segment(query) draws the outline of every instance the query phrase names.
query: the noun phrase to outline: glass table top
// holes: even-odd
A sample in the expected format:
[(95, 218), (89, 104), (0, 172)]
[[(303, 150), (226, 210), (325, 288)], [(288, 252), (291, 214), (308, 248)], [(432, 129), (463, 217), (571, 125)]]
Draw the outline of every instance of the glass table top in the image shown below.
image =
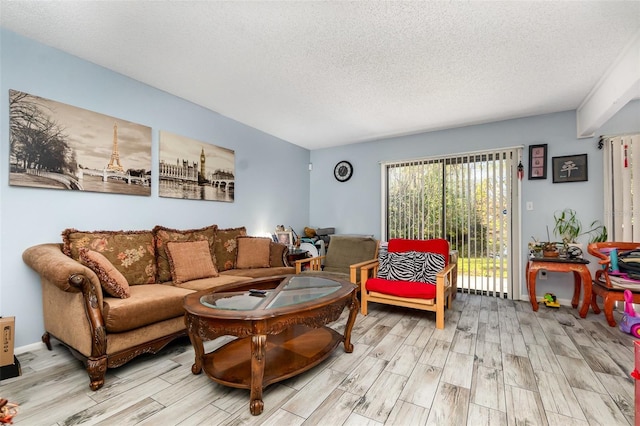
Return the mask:
[(205, 295), (200, 298), (200, 302), (205, 306), (212, 308), (226, 310), (249, 311), (259, 309), (271, 309), (300, 304), (316, 300), (335, 292), (343, 287), (340, 282), (324, 278), (311, 276), (300, 276), (296, 275), (285, 280), (275, 288), (256, 292), (252, 291), (213, 293)]

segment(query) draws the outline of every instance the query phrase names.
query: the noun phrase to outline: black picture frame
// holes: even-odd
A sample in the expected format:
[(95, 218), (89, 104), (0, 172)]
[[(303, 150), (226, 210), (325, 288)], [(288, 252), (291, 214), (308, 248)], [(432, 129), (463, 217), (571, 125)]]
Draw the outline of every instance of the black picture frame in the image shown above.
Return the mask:
[(554, 157), (552, 159), (553, 183), (579, 182), (584, 181), (588, 181), (588, 160), (586, 152), (585, 154), (573, 155)]
[(543, 179), (547, 179), (547, 144), (539, 144), (535, 145), (529, 145), (529, 158), (528, 179), (531, 180)]

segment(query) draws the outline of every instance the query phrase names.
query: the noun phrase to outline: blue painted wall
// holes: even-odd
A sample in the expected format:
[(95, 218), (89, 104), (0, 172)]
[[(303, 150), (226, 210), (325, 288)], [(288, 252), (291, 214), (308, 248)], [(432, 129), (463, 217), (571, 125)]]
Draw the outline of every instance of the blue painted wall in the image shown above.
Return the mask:
[[(545, 143), (549, 144), (549, 157), (585, 153), (589, 154), (589, 182), (552, 185), (552, 180), (522, 181), (522, 221), (523, 249), (530, 236), (543, 238), (555, 210), (569, 206), (577, 210), (585, 223), (603, 217), (601, 152), (596, 149), (596, 138), (576, 139), (575, 111), (565, 112), (382, 140), (310, 152), (186, 101), (85, 61), (0, 29), (0, 130), (2, 149), (0, 156), (0, 315), (16, 317), (17, 347), (38, 342), (43, 331), (38, 276), (21, 261), (21, 251), (34, 244), (60, 241), (60, 232), (69, 226), (85, 230), (108, 229), (148, 229), (157, 224), (179, 228), (194, 228), (215, 223), (223, 227), (245, 225), (252, 234), (272, 231), (276, 224), (289, 225), (300, 231), (304, 226), (335, 226), (338, 233), (365, 233), (380, 236), (380, 162), (468, 152), (485, 149)], [(9, 152), (8, 89), (15, 89), (152, 127), (154, 176), (157, 176), (158, 148), (158, 130), (164, 130), (235, 150), (236, 156), (236, 200), (233, 204), (159, 198), (156, 184), (150, 197), (70, 192), (9, 186), (7, 165)], [(598, 134), (613, 134), (640, 131), (640, 100), (631, 103), (605, 124)], [(553, 291), (562, 298), (571, 298), (570, 276), (551, 274), (547, 283), (538, 285), (538, 293)], [(342, 159), (349, 160), (355, 167), (354, 177), (345, 184), (333, 179), (333, 166)], [(523, 210), (527, 201), (534, 202), (534, 211)], [(526, 148), (522, 164), (528, 164)], [(310, 173), (307, 168), (309, 161), (314, 165)], [(524, 289), (523, 276), (519, 285)]]
[[(602, 151), (597, 149), (596, 142), (601, 134), (616, 134), (640, 131), (640, 101), (634, 101), (626, 106), (602, 127), (594, 138), (576, 139), (576, 112), (571, 111), (459, 128), (381, 140), (335, 148), (312, 151), (310, 223), (316, 226), (336, 226), (336, 232), (373, 234), (379, 239), (381, 235), (381, 162), (410, 159), (524, 145), (523, 164), (528, 165), (528, 145), (548, 143), (548, 162), (555, 156), (588, 153), (588, 182), (553, 184), (549, 168), (547, 180), (522, 180), (522, 236), (524, 253), (532, 235), (539, 240), (546, 240), (546, 226), (553, 230), (553, 212), (568, 207), (576, 209), (584, 225), (603, 218), (603, 186)], [(548, 281), (537, 285), (538, 295), (550, 290), (562, 298), (571, 298), (571, 277), (567, 274), (550, 274)], [(354, 166), (353, 178), (341, 184), (332, 177), (334, 165), (341, 160), (349, 160)], [(524, 277), (519, 276), (523, 296), (527, 294)], [(534, 202), (534, 211), (525, 211), (526, 201)]]
[[(16, 316), (16, 347), (39, 341), (43, 330), (41, 310), (41, 292), (38, 276), (22, 262), (21, 255), (26, 247), (45, 242), (61, 242), (60, 232), (68, 226), (83, 230), (151, 229), (156, 224), (178, 228), (194, 228), (214, 224), (224, 227), (246, 226), (249, 233), (255, 235), (274, 230), (278, 223), (301, 229), (306, 225), (309, 214), (309, 151), (269, 135), (174, 96), (80, 59), (4, 30), (0, 28), (0, 121), (1, 125), (0, 184), (0, 316)], [(150, 197), (54, 190), (9, 186), (8, 179), (9, 150), (8, 93), (10, 88), (152, 127), (152, 160), (154, 180)], [(235, 203), (159, 198), (157, 182), (159, 130), (164, 130), (205, 142), (235, 150), (236, 162)]]

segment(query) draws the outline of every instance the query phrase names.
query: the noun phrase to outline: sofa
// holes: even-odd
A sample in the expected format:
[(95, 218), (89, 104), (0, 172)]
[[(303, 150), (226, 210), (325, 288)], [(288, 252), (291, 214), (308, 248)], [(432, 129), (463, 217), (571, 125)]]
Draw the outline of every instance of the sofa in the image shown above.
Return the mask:
[(104, 385), (106, 369), (119, 367), (138, 356), (147, 353), (154, 354), (175, 339), (186, 335), (183, 306), (183, 298), (191, 292), (225, 286), (232, 286), (252, 279), (295, 273), (295, 268), (287, 264), (288, 246), (274, 242), (269, 238), (247, 236), (245, 227), (225, 229), (212, 225), (198, 229), (181, 230), (157, 226), (151, 230), (133, 231), (101, 231), (89, 232), (67, 229), (62, 234), (63, 243), (46, 243), (27, 248), (23, 254), (23, 261), (39, 274), (42, 287), (42, 301), (45, 332), (41, 339), (51, 351), (50, 337), (57, 339), (85, 364), (90, 380), (90, 388), (95, 391)]

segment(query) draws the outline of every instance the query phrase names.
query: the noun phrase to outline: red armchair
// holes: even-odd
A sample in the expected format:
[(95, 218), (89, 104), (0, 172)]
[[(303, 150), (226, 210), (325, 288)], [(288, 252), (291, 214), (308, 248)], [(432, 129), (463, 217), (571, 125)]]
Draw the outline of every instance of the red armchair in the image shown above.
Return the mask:
[(444, 328), (445, 307), (449, 307), (457, 289), (457, 252), (449, 250), (449, 243), (443, 239), (419, 240), (391, 239), (388, 244), (388, 255), (386, 260), (382, 254), (380, 260), (361, 267), (361, 314), (367, 315), (368, 303), (372, 302), (432, 311), (436, 313), (436, 326), (439, 330)]

